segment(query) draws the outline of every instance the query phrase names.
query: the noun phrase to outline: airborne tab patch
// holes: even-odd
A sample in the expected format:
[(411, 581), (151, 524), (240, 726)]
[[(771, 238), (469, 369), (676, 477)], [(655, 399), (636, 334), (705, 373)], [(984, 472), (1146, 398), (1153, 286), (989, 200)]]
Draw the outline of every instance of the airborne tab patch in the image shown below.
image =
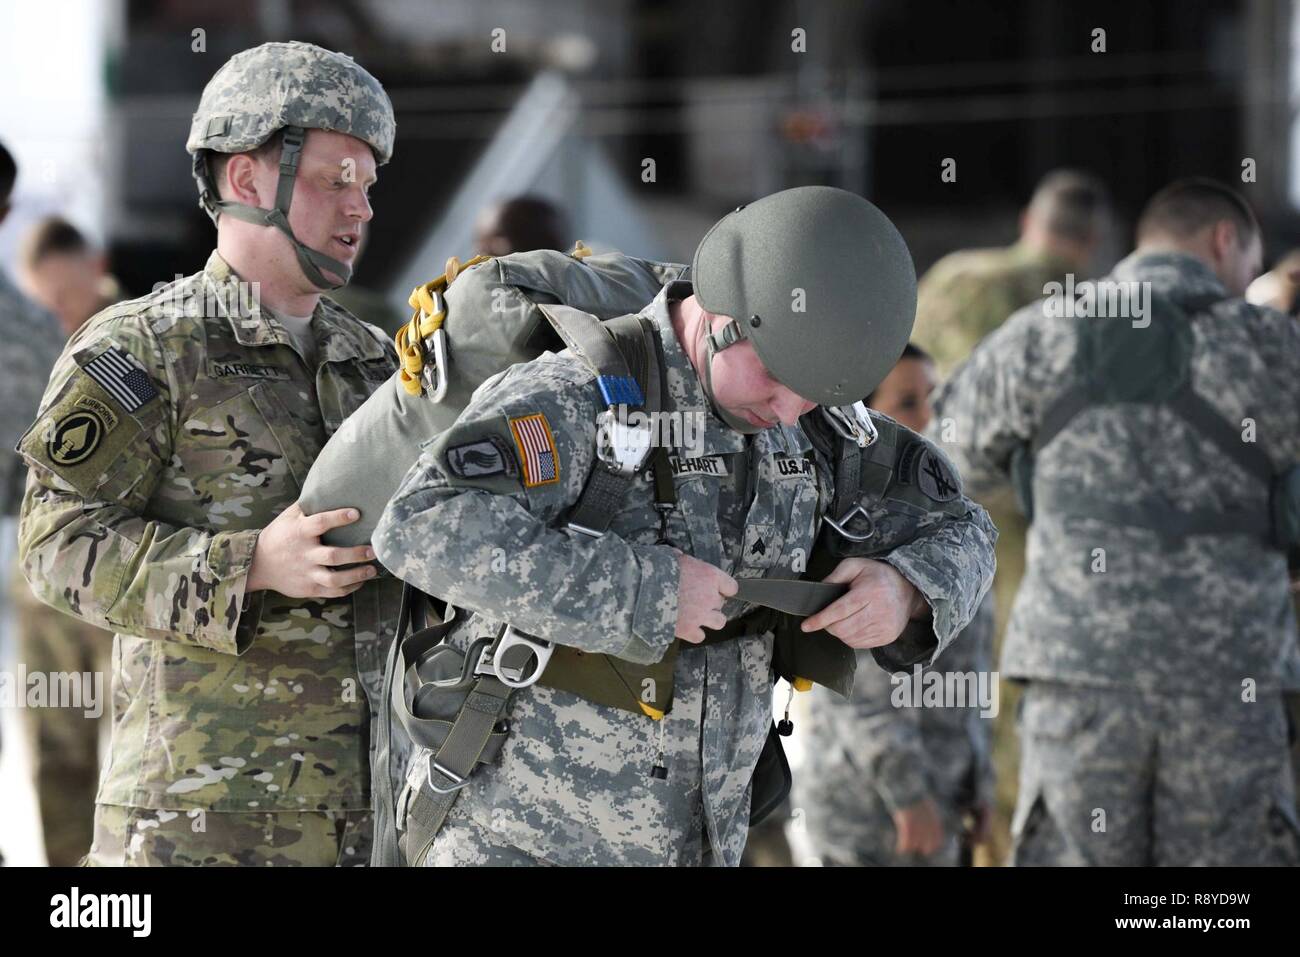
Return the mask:
[(509, 419), (509, 425), (520, 455), (524, 486), (530, 488), (559, 482), (559, 463), (554, 438), (544, 414), (537, 413)]

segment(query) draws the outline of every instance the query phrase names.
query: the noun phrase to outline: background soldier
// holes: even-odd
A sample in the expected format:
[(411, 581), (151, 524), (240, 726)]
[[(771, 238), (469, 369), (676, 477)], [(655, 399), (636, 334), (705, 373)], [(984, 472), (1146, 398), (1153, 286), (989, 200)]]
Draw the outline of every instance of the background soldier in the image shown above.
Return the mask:
[(58, 216), (49, 216), (35, 223), (24, 236), (19, 253), (19, 273), (22, 284), (34, 300), (57, 318), (65, 338), (72, 336), (90, 317), (124, 297), (115, 278), (108, 272), (106, 255), (101, 250), (94, 248), (73, 224)]
[(937, 261), (918, 282), (917, 317), (912, 341), (935, 357), (941, 377), (947, 378), (987, 335), (999, 327), (1013, 312), (1043, 296), (1045, 283), (1062, 281), (1067, 273), (1085, 274), (1105, 234), (1108, 196), (1102, 183), (1090, 174), (1060, 169), (1046, 175), (1036, 187), (1029, 204), (1021, 214), (1019, 241), (1008, 247), (955, 251)]
[[(852, 700), (846, 700), (818, 687), (810, 695), (804, 763), (795, 780), (794, 803), (801, 808), (805, 853), (822, 866), (958, 865), (965, 850), (985, 839), (993, 794), (990, 718), (981, 717), (979, 705), (932, 707), (898, 705), (894, 700), (895, 684), (889, 673), (859, 650)], [(924, 432), (932, 417), (931, 394), (936, 384), (935, 366), (927, 354), (910, 343), (898, 363), (865, 402), (915, 432)], [(992, 657), (992, 605), (985, 599), (974, 619), (936, 662), (933, 671), (988, 675)]]
[(360, 225), (372, 216), (366, 193), (391, 153), (395, 129), (391, 105), (380, 84), (349, 57), (297, 42), (271, 43), (238, 54), (217, 72), (203, 93), (188, 139), (202, 203), (217, 222), (218, 245), (203, 271), (97, 315), (68, 346), (49, 384), (40, 417), (20, 443), (31, 469), (20, 539), (24, 571), (41, 600), (115, 632), (111, 754), (98, 793), (91, 864), (329, 864), (366, 862), (370, 832), (366, 697), (377, 693), (387, 609), (397, 607), (391, 583), (376, 582), (368, 548), (323, 548), (320, 533), (357, 517), (344, 509), (306, 519), (295, 504), (301, 482), (322, 443), (395, 367), (385, 338), (320, 296), (347, 281)]
[[(29, 736), (33, 781), (38, 799), (46, 857), (50, 866), (72, 866), (84, 856), (91, 843), (99, 764), (98, 758), (101, 721), (89, 718), (81, 707), (24, 708), (23, 714)], [(24, 238), (19, 257), (20, 277), (35, 299), (55, 315), (65, 339), (73, 335), (88, 319), (120, 298), (115, 281), (107, 274), (105, 256), (92, 248), (77, 228), (59, 217), (49, 217), (34, 225)], [(27, 584), (16, 572), (11, 588), (14, 600), (17, 653), (29, 673), (111, 675), (112, 634), (40, 602)]]
[(1021, 717), (1022, 756), (1013, 859), (1023, 864), (1294, 864), (1300, 859), (1281, 690), (1296, 672), (1296, 630), (1281, 539), (1292, 535), (1270, 515), (1270, 502), (1290, 500), (1276, 476), (1300, 460), (1300, 329), (1292, 319), (1239, 299), (1260, 266), (1261, 241), (1254, 215), (1237, 193), (1210, 180), (1175, 182), (1150, 200), (1138, 223), (1138, 249), (1093, 289), (1093, 303), (1129, 301), (1128, 308), (1088, 308), (1088, 289), (1075, 304), (1058, 297), (1022, 310), (985, 341), (936, 397), (936, 415), (954, 418), (949, 447), (977, 491), (1012, 478), (1031, 508), (1029, 567), (1012, 613), (1001, 665), (1005, 675), (1027, 681)]
[[(12, 450), (20, 437), (23, 425), (35, 415), (50, 372), (58, 356), (60, 343), (55, 321), (23, 296), (4, 273), (0, 271), (0, 366), (0, 409), (4, 410), (0, 452), (0, 629), (7, 631), (12, 614), (11, 603), (5, 599), (15, 553), (15, 528), (26, 470), (20, 458)], [(18, 171), (11, 153), (0, 143), (0, 223), (7, 217)], [(6, 641), (0, 641), (0, 660), (7, 660), (9, 649)]]
[[(5, 518), (16, 517), (21, 501), (25, 469), (20, 458), (11, 451), (21, 436), (24, 423), (34, 417), (51, 370), (59, 354), (60, 342), (54, 320), (28, 299), (12, 284), (4, 272), (0, 271), (0, 333), (4, 338), (4, 348), (0, 350), (0, 362), (3, 366), (0, 376), (0, 408), (5, 409), (3, 438), (4, 446), (0, 453), (0, 500)], [(18, 171), (12, 154), (0, 143), (0, 223), (7, 217)], [(8, 548), (11, 530), (6, 526), (5, 543)]]
[(551, 202), (541, 197), (525, 195), (512, 198), (489, 206), (480, 213), (475, 224), (474, 237), (475, 253), (492, 256), (503, 256), (511, 253), (544, 249), (564, 251), (573, 247), (572, 231), (564, 212)]
[[(755, 769), (771, 729), (773, 636), (750, 617), (752, 603), (736, 596), (755, 579), (798, 577), (809, 557), (831, 489), (829, 467), (798, 422), (819, 403), (836, 404), (864, 397), (884, 377), (906, 343), (915, 305), (910, 257), (894, 226), (867, 201), (838, 189), (807, 187), (777, 193), (741, 208), (715, 225), (697, 249), (691, 283), (673, 280), (639, 315), (649, 323), (644, 355), (662, 349), (667, 408), (703, 423), (701, 454), (655, 452), (654, 481), (631, 480), (621, 501), (583, 491), (603, 488), (612, 452), (597, 443), (598, 384), (581, 348), (513, 367), (478, 391), (458, 420), (422, 455), (384, 514), (373, 540), (383, 563), (417, 587), (470, 611), (453, 627), (447, 642), (461, 656), (475, 640), (500, 634), (503, 622), (559, 645), (539, 682), (497, 701), (511, 728), (493, 763), (475, 766), (484, 749), (471, 747), (467, 769), (447, 765), (463, 756), (459, 737), (413, 765), (404, 807), (407, 861), (435, 866), (457, 864), (737, 864), (746, 841)], [(879, 450), (891, 468), (904, 447), (939, 474), (943, 484), (916, 482), (870, 501), (876, 556), (832, 560), (818, 578), (851, 586), (848, 592), (802, 623), (898, 666), (932, 659), (970, 619), (988, 583), (993, 531), (930, 445), (883, 420)], [(461, 715), (483, 714), (495, 685), (474, 684)], [(569, 331), (594, 318), (565, 307), (542, 307)], [(792, 306), (792, 290), (807, 291), (806, 315)], [(942, 520), (921, 528), (922, 502)]]
[[(1010, 247), (957, 251), (938, 260), (919, 281), (917, 317), (913, 340), (936, 359), (941, 378), (947, 378), (974, 348), (1017, 310), (1043, 297), (1046, 283), (1063, 281), (1069, 272), (1083, 279), (1105, 234), (1108, 221), (1107, 191), (1101, 182), (1089, 174), (1060, 169), (1042, 178), (1020, 220), (1020, 238)], [(982, 499), (998, 532), (997, 567), (991, 601), (995, 625), (994, 648), (1000, 647), (1010, 609), (1023, 574), (1027, 523), (1009, 493), (993, 493)], [(1014, 795), (1015, 753), (1011, 716), (1015, 713), (1016, 691), (1009, 688), (998, 721), (999, 765), (1002, 799), (999, 803), (998, 827), (992, 834), (994, 859), (1003, 860)]]

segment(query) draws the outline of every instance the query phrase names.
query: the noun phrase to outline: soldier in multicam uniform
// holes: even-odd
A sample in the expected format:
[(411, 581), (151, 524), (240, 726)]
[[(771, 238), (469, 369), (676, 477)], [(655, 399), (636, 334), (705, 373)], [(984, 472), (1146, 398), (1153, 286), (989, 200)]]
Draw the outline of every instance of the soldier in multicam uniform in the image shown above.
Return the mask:
[(957, 251), (941, 258), (919, 279), (917, 310), (913, 341), (934, 357), (941, 377), (947, 377), (987, 335), (999, 327), (1012, 313), (1043, 296), (1045, 283), (1063, 280), (1066, 274), (1086, 271), (1103, 236), (1106, 193), (1104, 186), (1091, 175), (1060, 169), (1042, 178), (1020, 219), (1020, 240), (1008, 247)]
[(372, 216), (366, 193), (392, 150), (395, 123), (388, 97), (374, 78), (346, 56), (297, 42), (267, 44), (236, 55), (215, 74), (203, 94), (188, 137), (203, 205), (218, 223), (218, 246), (203, 271), (100, 313), (71, 340), (55, 370), (38, 419), (19, 445), (31, 468), (19, 539), (26, 578), (43, 601), (114, 632), (112, 746), (99, 788), (90, 864), (364, 864), (371, 836), (367, 731), (397, 601), (396, 582), (377, 579), (369, 548), (323, 548), (319, 534), (350, 519), (346, 509), (306, 518), (294, 503), (313, 457), (338, 426), (396, 366), (383, 336), (320, 296), (347, 281), (358, 227)]
[(1290, 318), (1239, 299), (1260, 265), (1260, 230), (1245, 200), (1221, 184), (1193, 179), (1174, 184), (1152, 198), (1139, 221), (1137, 250), (1075, 301), (1057, 296), (1023, 309), (986, 340), (936, 397), (936, 416), (954, 419), (947, 445), (976, 494), (1012, 477), (1032, 516), (1026, 576), (1011, 616), (1001, 667), (1006, 676), (1027, 682), (1022, 707), (1020, 793), (1013, 826), (1016, 864), (1296, 864), (1300, 859), (1281, 692), (1296, 674), (1296, 623), (1288, 592), (1285, 547), (1294, 547), (1300, 480), (1300, 328)]
[[(801, 832), (791, 837), (805, 863), (845, 866), (954, 865), (986, 834), (993, 793), (990, 720), (973, 697), (960, 706), (945, 700), (940, 707), (921, 707), (915, 696), (901, 703), (895, 679), (859, 650), (852, 699), (846, 700), (818, 687), (808, 696), (804, 743), (805, 760), (794, 782), (795, 825)], [(936, 380), (933, 361), (910, 343), (901, 360), (865, 403), (921, 434), (932, 419), (931, 396)], [(989, 674), (992, 657), (992, 605), (986, 599), (973, 620), (934, 664), (934, 672), (976, 677)]]
[[(839, 190), (809, 186), (772, 195), (731, 213), (710, 231), (696, 253), (691, 282), (673, 280), (640, 314), (649, 352), (662, 351), (666, 409), (704, 423), (699, 447), (653, 469), (654, 481), (632, 480), (623, 500), (603, 502), (608, 531), (593, 537), (585, 489), (611, 462), (596, 447), (600, 380), (573, 349), (513, 367), (478, 390), (458, 421), (422, 454), (382, 517), (373, 541), (381, 560), (398, 576), (464, 610), (447, 641), (461, 652), (483, 636), (501, 635), (502, 623), (560, 645), (539, 682), (515, 692), (508, 702), (508, 732), (495, 759), (461, 780), (444, 769), (448, 744), (413, 761), (397, 819), (408, 830), (425, 830), (430, 807), (447, 816), (425, 841), (407, 841), (407, 861), (431, 866), (472, 864), (738, 864), (751, 812), (751, 782), (771, 726), (773, 633), (730, 626), (753, 608), (733, 595), (756, 579), (798, 578), (827, 511), (833, 479), (799, 418), (869, 394), (902, 351), (912, 324), (914, 283), (909, 254), (892, 224), (868, 202)], [(802, 623), (808, 633), (824, 628), (849, 647), (871, 648), (891, 666), (931, 661), (969, 621), (991, 579), (993, 530), (979, 507), (961, 497), (953, 473), (930, 445), (882, 418), (880, 455), (908, 448), (944, 481), (896, 483), (871, 511), (880, 558), (846, 558), (827, 578), (851, 589)], [(565, 647), (574, 672), (602, 657), (629, 674), (673, 654), (671, 708), (615, 707), (547, 683)], [(447, 742), (488, 698), (471, 692)], [(663, 506), (659, 480), (671, 471), (674, 506)]]

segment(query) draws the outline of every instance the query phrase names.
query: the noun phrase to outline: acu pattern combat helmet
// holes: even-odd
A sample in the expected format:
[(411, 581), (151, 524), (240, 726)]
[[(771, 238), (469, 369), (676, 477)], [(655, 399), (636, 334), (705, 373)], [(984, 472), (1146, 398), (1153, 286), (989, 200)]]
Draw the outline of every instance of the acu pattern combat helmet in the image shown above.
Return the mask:
[(827, 406), (848, 405), (866, 397), (880, 384), (901, 355), (912, 331), (916, 307), (916, 278), (911, 256), (901, 234), (877, 207), (856, 194), (830, 187), (812, 186), (784, 190), (738, 208), (714, 225), (701, 241), (694, 256), (692, 275), (696, 299), (707, 312), (731, 318), (725, 327), (707, 337), (710, 355), (747, 338), (772, 377), (805, 399)]
[[(290, 239), (306, 278), (322, 289), (338, 288), (350, 279), (351, 267), (298, 242), (287, 222), (293, 187), (307, 128), (327, 130), (348, 134), (369, 144), (380, 166), (391, 159), (395, 134), (395, 120), (391, 103), (380, 82), (348, 56), (299, 41), (267, 43), (236, 54), (219, 69), (204, 89), (185, 147), (193, 157), (193, 172), (200, 194), (200, 204), (215, 221), (223, 213), (254, 224), (276, 226)], [(267, 142), (278, 130), (284, 130), (275, 208), (265, 209), (221, 199), (209, 167), (209, 151), (231, 154), (249, 151)], [(324, 278), (322, 266), (344, 279), (338, 286)]]

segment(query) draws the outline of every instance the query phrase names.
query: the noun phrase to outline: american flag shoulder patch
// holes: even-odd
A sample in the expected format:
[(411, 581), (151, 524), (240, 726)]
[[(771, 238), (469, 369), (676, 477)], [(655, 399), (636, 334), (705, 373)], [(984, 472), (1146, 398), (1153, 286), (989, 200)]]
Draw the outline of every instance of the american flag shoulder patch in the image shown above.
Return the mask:
[(134, 412), (159, 394), (148, 374), (130, 355), (120, 348), (113, 346), (82, 366), (82, 370), (99, 385), (129, 413)]
[(520, 454), (524, 487), (535, 487), (559, 482), (559, 467), (558, 456), (553, 435), (544, 414), (538, 413), (509, 419), (512, 434)]

